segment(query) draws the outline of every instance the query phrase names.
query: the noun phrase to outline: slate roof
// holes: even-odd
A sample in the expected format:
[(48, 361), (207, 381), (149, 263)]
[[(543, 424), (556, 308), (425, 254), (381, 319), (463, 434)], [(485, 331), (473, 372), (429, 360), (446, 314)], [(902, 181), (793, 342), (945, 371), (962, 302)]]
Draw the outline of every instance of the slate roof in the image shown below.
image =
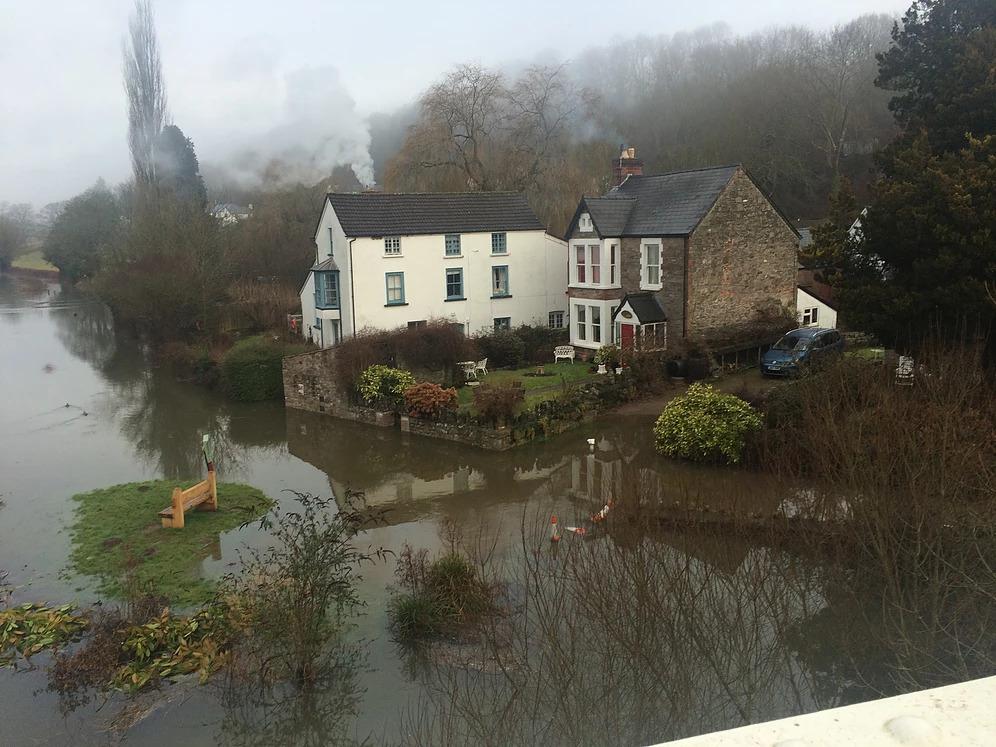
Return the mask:
[(624, 235), (626, 225), (633, 208), (638, 200), (630, 198), (587, 197), (584, 201), (595, 227), (601, 236), (614, 237)]
[(320, 263), (314, 265), (311, 269), (311, 271), (338, 271), (339, 267), (331, 256)]
[[(606, 210), (601, 202), (622, 199), (634, 201), (629, 211), (622, 231), (610, 235), (629, 236), (685, 236), (691, 234), (713, 205), (736, 171), (737, 166), (732, 165), (648, 176), (631, 175), (600, 199), (599, 209)], [(623, 209), (617, 208), (613, 213), (621, 213)]]
[(524, 193), (502, 192), (435, 193), (391, 193), (366, 192), (362, 193), (331, 193), (326, 196), (348, 237), (440, 234), (451, 233), (496, 232), (545, 229), (529, 205)]
[(641, 324), (655, 323), (667, 321), (666, 315), (655, 296), (650, 292), (625, 294), (616, 311), (616, 317), (627, 302)]

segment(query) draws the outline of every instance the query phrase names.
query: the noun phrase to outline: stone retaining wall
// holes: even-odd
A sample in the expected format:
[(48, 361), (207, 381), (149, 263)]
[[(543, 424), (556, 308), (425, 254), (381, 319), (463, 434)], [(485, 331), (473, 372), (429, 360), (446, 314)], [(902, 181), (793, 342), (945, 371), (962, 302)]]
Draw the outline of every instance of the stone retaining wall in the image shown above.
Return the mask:
[(285, 357), (282, 363), (285, 407), (304, 410), (383, 427), (400, 427), (403, 432), (462, 443), (490, 450), (506, 450), (514, 445), (512, 432), (508, 430), (497, 430), (470, 424), (455, 424), (423, 420), (404, 416), (397, 418), (394, 414), (352, 404), (343, 395), (336, 384), (335, 373), (335, 348)]

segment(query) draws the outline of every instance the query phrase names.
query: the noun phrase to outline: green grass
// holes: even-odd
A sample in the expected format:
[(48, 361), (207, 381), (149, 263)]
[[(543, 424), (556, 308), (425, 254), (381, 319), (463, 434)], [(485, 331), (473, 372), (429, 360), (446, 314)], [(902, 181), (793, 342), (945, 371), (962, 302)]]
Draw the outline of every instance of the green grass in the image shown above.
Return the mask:
[[(590, 372), (588, 364), (580, 361), (573, 364), (569, 363), (544, 364), (545, 372), (555, 375), (542, 377), (524, 376), (535, 371), (537, 367), (533, 365), (511, 370), (494, 370), (485, 376), (479, 374), (479, 379), (482, 383), (499, 384), (517, 380), (521, 381), (525, 392), (524, 406), (531, 406), (539, 402), (554, 398), (559, 395), (565, 382), (569, 384), (586, 382), (598, 378), (597, 374)], [(471, 407), (473, 400), (473, 391), (475, 387), (464, 386), (458, 389), (458, 402), (461, 407)]]
[(134, 577), (140, 587), (150, 593), (165, 595), (172, 604), (185, 606), (203, 603), (214, 593), (215, 583), (200, 576), (200, 563), (216, 549), (220, 534), (262, 515), (273, 502), (260, 491), (242, 484), (218, 483), (218, 512), (196, 511), (187, 514), (184, 529), (162, 528), (158, 512), (170, 505), (173, 487), (190, 487), (194, 481), (180, 483), (162, 480), (118, 485), (74, 496), (77, 506), (75, 522), (71, 530), (72, 548), (70, 560), (73, 571), (99, 578), (99, 592), (120, 599), (125, 597), (125, 571), (130, 562), (135, 564)]
[(845, 356), (848, 357), (872, 361), (880, 361), (884, 359), (885, 353), (884, 348), (864, 347), (845, 351)]
[(15, 258), (10, 265), (14, 268), (55, 272), (58, 272), (58, 268), (45, 260), (40, 249), (38, 249), (23, 254)]

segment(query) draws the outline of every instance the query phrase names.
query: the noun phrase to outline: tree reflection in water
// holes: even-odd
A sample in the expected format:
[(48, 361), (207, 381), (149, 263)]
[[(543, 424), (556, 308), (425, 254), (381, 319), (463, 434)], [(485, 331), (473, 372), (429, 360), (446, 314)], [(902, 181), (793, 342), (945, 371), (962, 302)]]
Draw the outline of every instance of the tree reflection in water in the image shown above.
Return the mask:
[(792, 646), (793, 632), (827, 604), (821, 590), (827, 578), (819, 565), (774, 549), (730, 541), (718, 536), (651, 534), (625, 526), (614, 527), (613, 536), (584, 541), (568, 537), (553, 547), (546, 539), (544, 522), (536, 521), (536, 530), (523, 543), (522, 564), (509, 589), (518, 603), (510, 618), (495, 620), (482, 631), (486, 672), (457, 668), (437, 659), (421, 672), (427, 695), (406, 717), (412, 744), (591, 744), (652, 743), (841, 704), (846, 682), (830, 690)]
[(240, 666), (238, 653), (222, 681), (218, 683), (224, 713), (217, 739), (220, 745), (236, 747), (291, 745), (303, 747), (342, 746), (365, 743), (350, 734), (362, 697), (358, 677), (366, 662), (366, 653), (361, 645), (339, 642), (325, 654), (320, 667), (321, 677), (307, 688), (299, 688), (286, 683), (268, 683), (266, 673), (255, 666)]

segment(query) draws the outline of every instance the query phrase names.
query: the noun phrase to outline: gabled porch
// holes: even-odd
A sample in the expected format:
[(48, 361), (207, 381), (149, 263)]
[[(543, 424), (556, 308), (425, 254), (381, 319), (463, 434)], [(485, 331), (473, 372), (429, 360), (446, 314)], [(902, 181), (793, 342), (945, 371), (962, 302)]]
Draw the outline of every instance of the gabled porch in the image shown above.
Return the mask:
[(667, 345), (667, 317), (657, 298), (650, 292), (625, 294), (612, 318), (615, 340), (622, 349), (653, 350), (664, 350)]

